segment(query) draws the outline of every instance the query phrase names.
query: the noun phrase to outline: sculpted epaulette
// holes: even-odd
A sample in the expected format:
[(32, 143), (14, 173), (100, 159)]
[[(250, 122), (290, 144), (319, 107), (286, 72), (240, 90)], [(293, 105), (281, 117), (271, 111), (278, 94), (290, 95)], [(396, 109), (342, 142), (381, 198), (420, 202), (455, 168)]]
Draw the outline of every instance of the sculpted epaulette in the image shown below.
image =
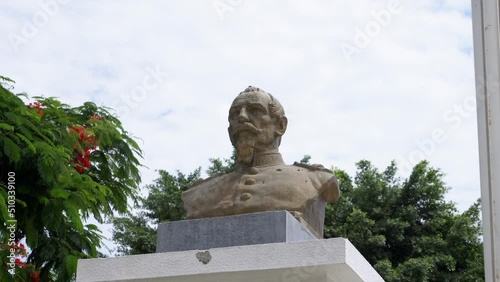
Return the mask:
[(332, 170), (325, 168), (323, 165), (319, 164), (308, 164), (296, 162), (295, 161), (293, 165), (301, 167), (308, 169), (312, 171), (322, 171), (326, 172), (333, 173)]

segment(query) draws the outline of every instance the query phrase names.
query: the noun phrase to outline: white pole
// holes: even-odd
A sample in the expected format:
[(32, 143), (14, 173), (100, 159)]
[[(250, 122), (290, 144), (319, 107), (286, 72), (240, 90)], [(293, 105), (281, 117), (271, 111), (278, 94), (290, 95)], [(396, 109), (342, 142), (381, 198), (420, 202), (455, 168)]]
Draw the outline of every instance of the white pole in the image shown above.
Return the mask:
[(475, 67), (478, 126), (480, 162), (480, 171), (481, 189), (484, 249), (485, 277), (487, 282), (500, 281), (500, 163), (500, 66), (499, 20), (500, 21), (498, 0), (472, 0), (472, 9)]

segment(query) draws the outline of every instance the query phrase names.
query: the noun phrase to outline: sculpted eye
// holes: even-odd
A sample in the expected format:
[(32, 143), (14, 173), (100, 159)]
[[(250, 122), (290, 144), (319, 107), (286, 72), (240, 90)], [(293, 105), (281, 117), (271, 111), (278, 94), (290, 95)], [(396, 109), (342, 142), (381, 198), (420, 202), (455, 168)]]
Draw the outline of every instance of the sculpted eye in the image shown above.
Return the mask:
[(241, 109), (236, 108), (232, 108), (229, 113), (229, 117), (232, 118), (236, 117), (239, 114), (240, 110)]
[(262, 107), (256, 106), (250, 106), (249, 109), (253, 114), (257, 114), (262, 115), (266, 113), (264, 109)]

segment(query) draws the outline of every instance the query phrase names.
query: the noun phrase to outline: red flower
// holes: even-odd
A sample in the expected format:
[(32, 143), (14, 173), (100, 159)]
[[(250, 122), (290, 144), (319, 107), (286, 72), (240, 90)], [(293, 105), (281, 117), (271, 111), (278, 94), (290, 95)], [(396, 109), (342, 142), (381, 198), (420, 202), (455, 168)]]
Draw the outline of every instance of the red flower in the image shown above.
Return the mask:
[(35, 102), (33, 103), (29, 103), (28, 106), (30, 108), (37, 108), (37, 112), (40, 117), (44, 116), (43, 115), (42, 108), (41, 109), (41, 104), (39, 102)]
[(85, 127), (73, 126), (70, 127), (74, 130), (74, 131), (78, 133), (79, 137), (79, 141), (81, 142), (85, 137), (86, 133)]
[(26, 268), (27, 266), (27, 264), (23, 262), (18, 258), (15, 259), (15, 264), (16, 264), (21, 268)]
[(40, 277), (39, 279), (40, 272), (34, 272), (36, 273), (32, 273), (29, 275), (32, 280), (32, 281), (36, 282), (40, 282)]
[[(91, 167), (90, 157), (92, 153), (92, 151), (97, 149), (98, 139), (94, 136), (89, 134), (87, 131), (88, 123), (83, 125), (77, 125), (71, 126), (71, 130), (73, 130), (77, 135), (78, 143), (74, 147), (75, 152), (74, 155), (74, 161), (75, 165), (74, 167), (79, 173), (83, 173)], [(89, 120), (102, 120), (102, 117), (96, 115), (89, 117)], [(79, 148), (83, 148), (83, 152)]]
[[(97, 138), (94, 136), (88, 134), (86, 129), (86, 125), (82, 126), (71, 126), (71, 130), (77, 133), (78, 140), (79, 144), (75, 144), (74, 148), (75, 152), (74, 163), (77, 164), (73, 167), (80, 173), (83, 173), (91, 167), (90, 157), (92, 153), (90, 152), (97, 149)], [(101, 120), (102, 118), (94, 116), (89, 119), (96, 119)], [(83, 148), (83, 154), (79, 149), (79, 147)]]
[(84, 168), (80, 166), (75, 166), (75, 170), (80, 173), (84, 173), (85, 172), (85, 168)]

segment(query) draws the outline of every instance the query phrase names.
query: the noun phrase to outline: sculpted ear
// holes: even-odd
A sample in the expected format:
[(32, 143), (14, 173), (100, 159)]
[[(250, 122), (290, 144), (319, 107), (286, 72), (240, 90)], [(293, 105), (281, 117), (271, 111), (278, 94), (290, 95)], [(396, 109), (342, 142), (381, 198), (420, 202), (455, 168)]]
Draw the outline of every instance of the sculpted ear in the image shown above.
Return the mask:
[(286, 131), (288, 121), (286, 117), (285, 116), (281, 116), (279, 120), (278, 128), (277, 132), (279, 136), (283, 135)]

